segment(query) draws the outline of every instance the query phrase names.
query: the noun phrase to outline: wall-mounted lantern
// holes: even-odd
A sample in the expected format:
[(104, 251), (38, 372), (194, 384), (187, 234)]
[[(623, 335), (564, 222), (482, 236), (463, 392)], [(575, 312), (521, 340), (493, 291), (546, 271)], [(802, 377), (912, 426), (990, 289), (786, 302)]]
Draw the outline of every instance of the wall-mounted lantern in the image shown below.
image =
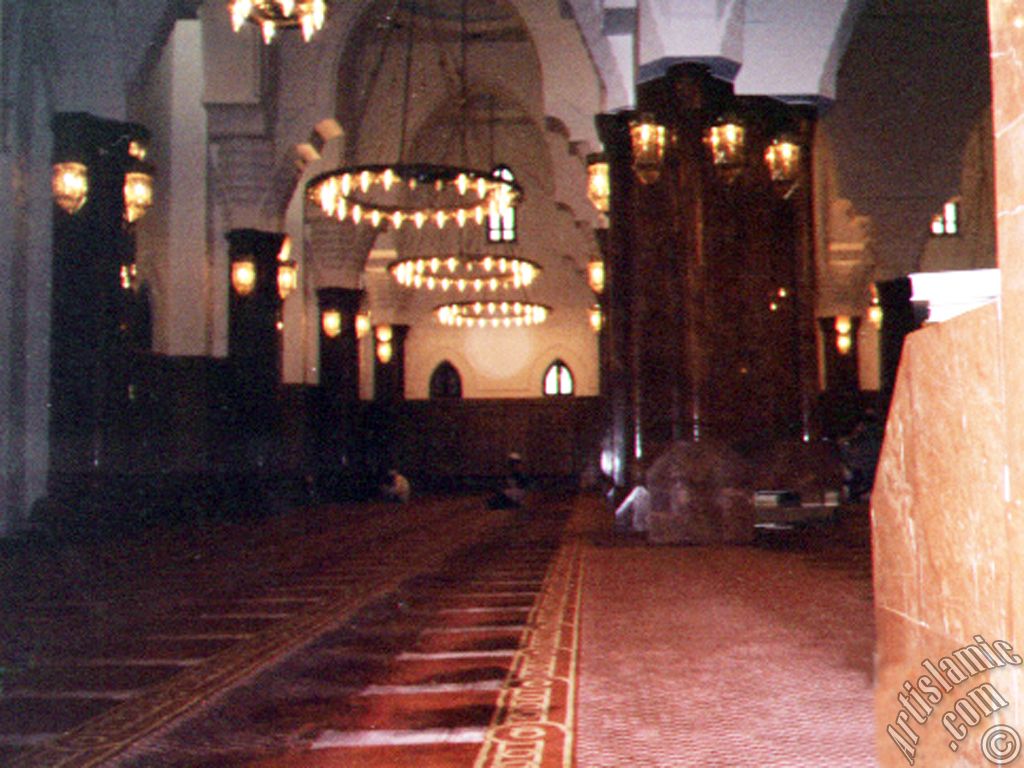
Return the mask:
[(598, 212), (606, 215), (610, 209), (610, 167), (607, 157), (604, 153), (597, 153), (587, 156), (587, 171), (588, 175), (587, 192), (588, 198)]
[(665, 126), (657, 123), (651, 114), (642, 114), (630, 123), (630, 132), (634, 171), (642, 183), (649, 184), (654, 183), (659, 178), (664, 161), (667, 141), (667, 130)]
[(321, 318), (321, 324), (324, 334), (329, 338), (335, 338), (339, 336), (341, 332), (342, 320), (342, 315), (339, 309), (330, 308), (323, 310)]
[(360, 340), (364, 338), (369, 332), (371, 328), (371, 316), (369, 310), (364, 310), (357, 313), (354, 319), (356, 338)]
[(232, 262), (231, 269), (231, 280), (232, 286), (239, 296), (248, 296), (255, 290), (257, 279), (256, 263), (251, 256), (241, 256)]
[(88, 198), (89, 189), (87, 168), (83, 163), (75, 161), (54, 163), (52, 177), (52, 192), (56, 203), (68, 214), (76, 214), (82, 207)]
[(852, 347), (852, 337), (851, 333), (852, 327), (852, 323), (850, 317), (845, 315), (838, 315), (835, 320), (834, 327), (836, 334), (836, 346), (838, 351), (841, 355), (845, 355), (849, 353)]
[(298, 285), (298, 267), (296, 262), (291, 259), (291, 237), (286, 235), (283, 239), (278, 255), (277, 276), (278, 293), (283, 302)]
[(721, 118), (705, 130), (704, 142), (710, 154), (711, 160), (717, 172), (728, 182), (734, 181), (741, 171), (746, 160), (746, 128), (735, 116), (728, 115)]
[(376, 355), (381, 364), (387, 364), (391, 361), (393, 354), (392, 340), (393, 336), (392, 326), (384, 324), (377, 327), (375, 332), (376, 343)]
[(587, 269), (587, 278), (588, 284), (593, 292), (599, 294), (603, 292), (605, 287), (606, 274), (604, 262), (599, 258), (593, 258), (588, 262)]

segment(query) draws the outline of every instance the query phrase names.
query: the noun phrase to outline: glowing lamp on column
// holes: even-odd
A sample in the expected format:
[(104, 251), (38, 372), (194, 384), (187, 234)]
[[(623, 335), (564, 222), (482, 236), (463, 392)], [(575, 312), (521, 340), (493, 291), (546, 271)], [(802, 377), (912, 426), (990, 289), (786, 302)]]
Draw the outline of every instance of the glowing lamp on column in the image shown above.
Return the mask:
[(290, 258), (291, 248), (291, 238), (285, 235), (281, 248), (278, 254), (277, 282), (279, 295), (283, 302), (298, 285), (298, 270), (297, 263)]
[(872, 282), (871, 287), (871, 298), (867, 313), (867, 319), (877, 330), (881, 330), (884, 314), (880, 301), (876, 285)]
[(765, 150), (764, 159), (772, 182), (779, 187), (787, 190), (796, 182), (800, 169), (800, 163), (802, 151), (800, 146), (793, 138), (786, 135), (775, 137)]
[(75, 214), (82, 208), (88, 197), (89, 188), (87, 167), (82, 163), (75, 161), (69, 161), (54, 164), (52, 176), (52, 191), (54, 199), (58, 206), (68, 214)]
[(255, 289), (257, 281), (257, 274), (255, 261), (250, 257), (244, 256), (232, 262), (231, 273), (231, 280), (232, 286), (237, 294), (244, 297), (250, 295)]
[(606, 154), (597, 153), (587, 156), (587, 170), (588, 174), (587, 193), (588, 198), (598, 212), (606, 215), (610, 209), (610, 169)]
[(124, 211), (124, 218), (126, 222), (133, 223), (141, 218), (153, 206), (153, 176), (148, 171), (144, 170), (140, 164), (137, 168), (125, 173), (123, 189)]
[(604, 261), (595, 257), (589, 261), (587, 267), (587, 276), (588, 284), (593, 292), (599, 294), (604, 292), (606, 275)]
[(667, 141), (667, 132), (666, 127), (657, 123), (652, 115), (643, 114), (630, 123), (630, 132), (634, 171), (642, 183), (647, 184), (654, 183), (659, 178), (664, 160)]
[(849, 353), (852, 347), (852, 335), (851, 337), (852, 324), (850, 318), (844, 315), (836, 316), (834, 327), (836, 334), (836, 348), (841, 355), (845, 355)]
[(354, 322), (355, 328), (356, 338), (360, 340), (364, 338), (369, 332), (371, 328), (371, 319), (369, 311), (362, 311), (356, 314)]
[(390, 325), (380, 325), (376, 327), (375, 337), (377, 342), (376, 347), (376, 355), (381, 364), (388, 364), (391, 360), (393, 356), (393, 350), (392, 343), (393, 333)]
[(599, 305), (595, 304), (589, 310), (589, 319), (590, 325), (595, 334), (601, 332), (603, 325), (603, 313)]
[(741, 171), (746, 158), (745, 126), (734, 116), (723, 116), (705, 131), (704, 142), (710, 154), (711, 160), (717, 172), (728, 182), (734, 181)]
[(342, 316), (340, 310), (336, 309), (325, 309), (322, 313), (321, 320), (321, 324), (324, 334), (329, 338), (336, 338), (341, 334)]

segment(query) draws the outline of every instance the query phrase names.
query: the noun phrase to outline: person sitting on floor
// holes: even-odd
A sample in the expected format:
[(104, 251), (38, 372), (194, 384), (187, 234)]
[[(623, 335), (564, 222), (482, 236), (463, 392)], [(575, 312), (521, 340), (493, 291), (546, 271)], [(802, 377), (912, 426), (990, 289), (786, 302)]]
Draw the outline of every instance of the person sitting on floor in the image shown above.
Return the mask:
[(389, 469), (387, 475), (387, 481), (382, 485), (381, 490), (382, 495), (385, 500), (394, 501), (401, 503), (408, 503), (411, 493), (411, 485), (408, 479), (401, 474), (395, 469)]

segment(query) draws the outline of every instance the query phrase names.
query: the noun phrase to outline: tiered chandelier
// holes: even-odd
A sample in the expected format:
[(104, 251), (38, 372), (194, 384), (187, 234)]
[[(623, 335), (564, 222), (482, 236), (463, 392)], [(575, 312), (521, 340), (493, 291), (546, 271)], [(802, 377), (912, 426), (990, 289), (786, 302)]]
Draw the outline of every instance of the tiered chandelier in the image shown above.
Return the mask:
[(517, 184), (496, 177), (489, 172), (448, 165), (410, 164), (400, 162), (393, 165), (374, 165), (343, 167), (320, 175), (310, 181), (307, 187), (308, 197), (320, 207), (327, 216), (356, 224), (368, 223), (375, 227), (388, 224), (396, 229), (411, 223), (418, 229), (429, 223), (440, 229), (451, 223), (463, 228), (468, 223), (483, 224), (488, 216), (501, 215), (518, 201), (521, 193)]
[(540, 272), (540, 266), (532, 261), (513, 256), (475, 255), (460, 254), (459, 256), (420, 256), (397, 260), (389, 263), (389, 270), (397, 282), (405, 287), (447, 290), (455, 289), (461, 292), (471, 291), (479, 293), (486, 290), (493, 291), (509, 288), (518, 289), (529, 287)]
[(247, 21), (259, 26), (265, 44), (272, 43), (278, 29), (293, 28), (300, 28), (307, 43), (314, 34), (323, 27), (326, 15), (326, 0), (231, 0), (228, 4), (234, 30), (238, 32)]
[(551, 311), (550, 306), (528, 301), (490, 299), (486, 300), (449, 302), (436, 307), (434, 311), (435, 316), (442, 325), (458, 328), (516, 328), (541, 324), (546, 320)]
[[(468, 0), (462, 0), (458, 36), (460, 60), (452, 68), (458, 76), (457, 90), (449, 101), (458, 105), (459, 162), (454, 164), (413, 162), (406, 159), (407, 124), (410, 112), (411, 77), (420, 8), (431, 18), (430, 28), (436, 32), (437, 20), (445, 15), (431, 6), (432, 0), (410, 0), (397, 6), (409, 15), (398, 28), (406, 31), (397, 163), (390, 164), (350, 165), (319, 175), (307, 183), (307, 199), (337, 221), (409, 231), (417, 240), (414, 255), (392, 261), (387, 268), (397, 283), (405, 288), (479, 295), (475, 300), (449, 302), (433, 308), (434, 317), (443, 325), (455, 328), (513, 328), (543, 323), (551, 308), (525, 300), (496, 295), (510, 291), (524, 291), (534, 283), (541, 270), (539, 263), (512, 254), (507, 243), (497, 253), (481, 232), (488, 223), (501, 219), (520, 202), (522, 191), (507, 169), (493, 162), (494, 129), (493, 99), (491, 103), (491, 171), (470, 167), (467, 143), (470, 101), (467, 72)], [(424, 241), (437, 238), (431, 246)]]
[[(307, 182), (307, 195), (327, 216), (354, 223), (399, 228), (411, 223), (417, 230), (428, 224), (441, 229), (450, 224), (463, 228), (470, 223), (482, 226), (489, 216), (500, 216), (517, 203), (522, 193), (518, 184), (493, 171), (467, 167), (465, 160), (465, 113), (462, 128), (463, 164), (457, 165), (408, 162), (405, 157), (407, 126), (410, 104), (411, 76), (418, 3), (414, 0), (406, 6), (410, 17), (407, 24), (398, 160), (394, 163), (344, 166), (322, 174)], [(466, 85), (466, 0), (463, 0), (460, 36), (461, 59), (459, 105), (465, 110), (468, 97)]]

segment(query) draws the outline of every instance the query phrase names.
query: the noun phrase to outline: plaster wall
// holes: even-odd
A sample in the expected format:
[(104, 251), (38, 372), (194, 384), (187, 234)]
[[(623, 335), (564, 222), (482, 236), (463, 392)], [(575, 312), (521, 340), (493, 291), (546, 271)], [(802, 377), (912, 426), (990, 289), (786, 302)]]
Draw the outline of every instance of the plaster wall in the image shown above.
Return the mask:
[(54, 212), (50, 189), (51, 143), (50, 119), (54, 109), (51, 74), (42, 64), (47, 61), (47, 41), (43, 31), (48, 18), (42, 9), (6, 3), (0, 11), (0, 34), (3, 44), (0, 55), (4, 103), (0, 127), (0, 329), (0, 537), (21, 530), (29, 521), (32, 504), (45, 494), (49, 460), (48, 411), (50, 368), (50, 301), (52, 216)]
[(139, 222), (138, 259), (143, 279), (150, 287), (153, 304), (154, 350), (167, 355), (203, 355), (211, 352), (208, 310), (210, 289), (206, 241), (206, 114), (201, 101), (203, 90), (202, 46), (200, 22), (179, 20), (148, 83), (137, 120), (150, 128), (152, 135), (152, 161), (157, 169), (154, 185), (154, 208)]

